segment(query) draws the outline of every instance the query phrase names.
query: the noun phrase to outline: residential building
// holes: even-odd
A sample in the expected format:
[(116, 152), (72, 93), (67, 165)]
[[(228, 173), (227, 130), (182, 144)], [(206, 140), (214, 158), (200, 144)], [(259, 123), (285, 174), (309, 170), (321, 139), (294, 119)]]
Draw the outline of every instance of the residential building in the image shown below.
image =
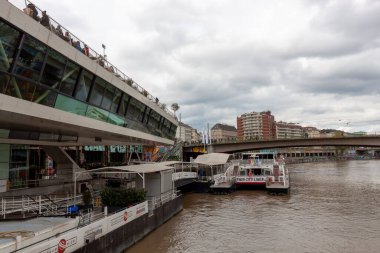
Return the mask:
[(304, 137), (302, 126), (299, 125), (294, 123), (288, 123), (280, 121), (276, 123), (276, 133), (277, 139), (285, 139), (300, 138)]
[(236, 138), (237, 134), (237, 129), (233, 126), (228, 125), (219, 123), (216, 123), (211, 129), (211, 139), (214, 140), (228, 140)]
[(192, 129), (191, 136), (191, 142), (198, 142), (202, 140), (202, 137), (200, 133), (198, 133), (197, 129)]
[(185, 142), (189, 142), (189, 144), (192, 140), (192, 133), (193, 129), (192, 127), (188, 125), (183, 123), (184, 122), (180, 122), (178, 127), (177, 130), (176, 135), (176, 139)]
[(305, 134), (305, 137), (312, 138), (317, 138), (321, 137), (320, 132), (316, 127), (303, 127), (303, 130)]
[(239, 117), (237, 117), (237, 137), (244, 139), (272, 139), (276, 137), (276, 126), (275, 122), (274, 117), (271, 113), (271, 111), (265, 111), (261, 112), (252, 112), (243, 114)]

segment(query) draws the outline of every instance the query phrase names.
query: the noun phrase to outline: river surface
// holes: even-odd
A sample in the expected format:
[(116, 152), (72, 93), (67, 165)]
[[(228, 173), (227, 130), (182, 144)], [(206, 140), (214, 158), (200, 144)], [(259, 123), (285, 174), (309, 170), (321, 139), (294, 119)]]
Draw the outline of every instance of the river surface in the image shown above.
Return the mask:
[(380, 252), (380, 161), (372, 160), (370, 161), (350, 161), (311, 163), (288, 165), (291, 178), (291, 193), (287, 196), (272, 196), (263, 191), (237, 191), (229, 195), (193, 194), (185, 194), (184, 201), (184, 209), (178, 214), (128, 250), (127, 253), (143, 253), (147, 252), (158, 253), (177, 253), (184, 252), (188, 253), (215, 252), (266, 252), (270, 253), (287, 252), (292, 253), (321, 252), (346, 253), (355, 252), (376, 253)]

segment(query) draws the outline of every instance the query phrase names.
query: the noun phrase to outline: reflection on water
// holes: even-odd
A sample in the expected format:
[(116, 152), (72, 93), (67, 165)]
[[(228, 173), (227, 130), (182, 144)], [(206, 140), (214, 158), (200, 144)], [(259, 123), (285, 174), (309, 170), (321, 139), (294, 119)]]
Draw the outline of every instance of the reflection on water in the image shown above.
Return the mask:
[(380, 252), (380, 202), (378, 198), (380, 194), (380, 161), (346, 161), (314, 164), (302, 164), (288, 166), (291, 177), (291, 194), (287, 196), (272, 196), (263, 191), (238, 191), (228, 195), (194, 194), (187, 194), (184, 199), (184, 209), (176, 216), (153, 232), (126, 252), (131, 253), (156, 252), (189, 252), (290, 252), (294, 253), (315, 252)]

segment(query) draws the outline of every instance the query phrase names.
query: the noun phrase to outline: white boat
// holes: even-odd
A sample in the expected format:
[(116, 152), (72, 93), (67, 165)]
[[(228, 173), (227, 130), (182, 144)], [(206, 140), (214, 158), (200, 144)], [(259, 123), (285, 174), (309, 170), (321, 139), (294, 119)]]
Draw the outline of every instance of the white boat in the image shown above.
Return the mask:
[(243, 159), (235, 161), (228, 168), (224, 174), (215, 179), (215, 184), (210, 187), (216, 190), (221, 190), (227, 188), (229, 189), (235, 186), (239, 188), (246, 187), (264, 187), (271, 193), (288, 193), (290, 187), (288, 170), (285, 167), (285, 160), (283, 156), (277, 157), (275, 153), (271, 152), (266, 153), (243, 153), (242, 156)]

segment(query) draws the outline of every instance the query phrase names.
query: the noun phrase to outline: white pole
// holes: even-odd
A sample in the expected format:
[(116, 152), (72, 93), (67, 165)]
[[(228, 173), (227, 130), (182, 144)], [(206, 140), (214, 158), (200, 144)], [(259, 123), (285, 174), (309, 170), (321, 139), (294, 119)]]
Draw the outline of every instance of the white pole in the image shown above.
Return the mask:
[(42, 199), (41, 201), (41, 195), (39, 195), (39, 214), (43, 213), (42, 212), (41, 209), (42, 211), (41, 203)]
[(76, 202), (76, 186), (77, 172), (74, 172), (74, 206)]

